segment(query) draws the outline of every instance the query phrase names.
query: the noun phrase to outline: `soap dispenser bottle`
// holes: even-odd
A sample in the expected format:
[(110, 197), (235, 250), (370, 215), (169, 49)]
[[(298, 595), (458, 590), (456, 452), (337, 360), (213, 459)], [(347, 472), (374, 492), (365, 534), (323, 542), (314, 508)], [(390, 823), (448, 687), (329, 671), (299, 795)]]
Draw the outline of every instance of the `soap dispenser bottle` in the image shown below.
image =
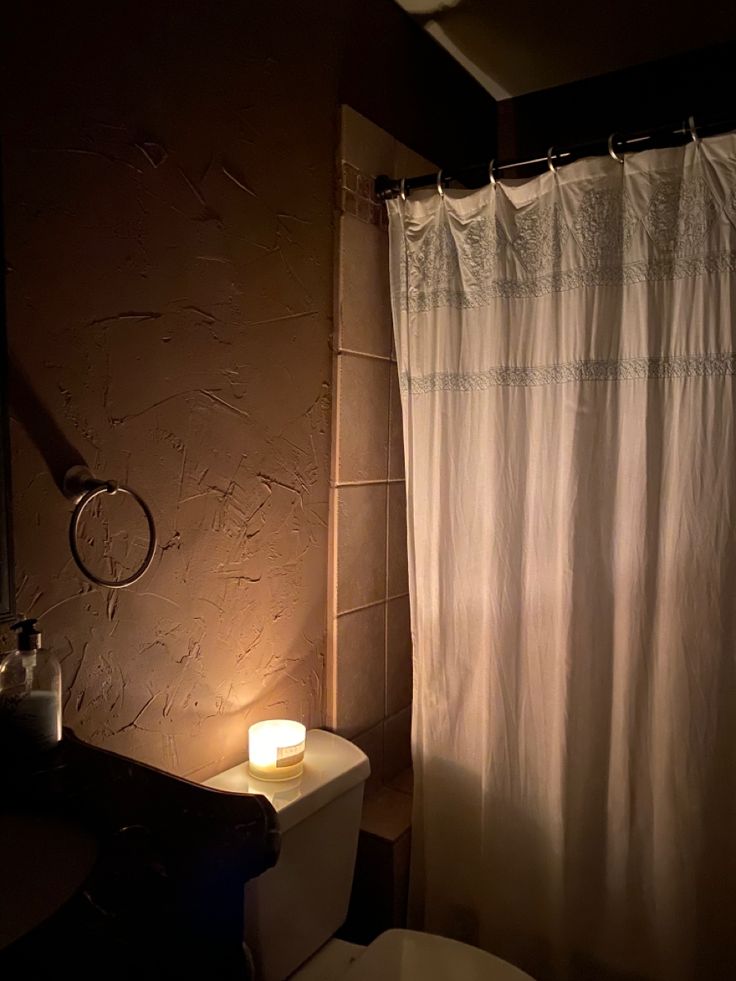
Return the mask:
[(17, 649), (6, 655), (0, 663), (0, 735), (3, 753), (16, 753), (23, 756), (34, 755), (55, 745), (61, 740), (61, 669), (56, 657), (42, 646), (42, 636), (35, 619), (23, 619), (12, 627), (17, 631)]

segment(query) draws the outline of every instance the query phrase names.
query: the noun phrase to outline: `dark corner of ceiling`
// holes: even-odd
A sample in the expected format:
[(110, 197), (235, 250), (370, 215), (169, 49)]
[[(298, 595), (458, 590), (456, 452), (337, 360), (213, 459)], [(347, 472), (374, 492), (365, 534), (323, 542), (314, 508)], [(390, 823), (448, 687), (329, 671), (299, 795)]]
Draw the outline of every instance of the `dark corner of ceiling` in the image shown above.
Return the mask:
[(447, 169), (471, 160), (491, 158), (495, 153), (497, 105), (492, 96), (433, 38), (423, 30), (421, 21), (408, 13), (393, 0), (358, 0), (352, 4), (339, 91), (340, 100), (365, 116), (425, 158)]

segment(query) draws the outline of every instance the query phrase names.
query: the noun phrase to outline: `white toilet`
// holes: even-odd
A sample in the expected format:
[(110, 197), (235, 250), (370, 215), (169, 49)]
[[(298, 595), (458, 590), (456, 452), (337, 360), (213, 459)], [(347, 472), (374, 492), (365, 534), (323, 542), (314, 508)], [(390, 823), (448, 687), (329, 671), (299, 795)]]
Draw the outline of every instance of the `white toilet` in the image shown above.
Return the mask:
[(356, 746), (336, 734), (314, 729), (307, 734), (304, 774), (300, 778), (279, 784), (251, 779), (246, 762), (208, 779), (206, 786), (235, 793), (258, 793), (268, 797), (277, 811), (282, 833), (281, 852), (277, 865), (246, 885), (245, 939), (255, 961), (259, 981), (395, 981), (532, 981), (526, 974), (484, 951), (444, 938), (408, 930), (388, 930), (366, 948), (331, 939), (346, 918), (355, 862), (364, 786), (370, 771), (368, 759)]

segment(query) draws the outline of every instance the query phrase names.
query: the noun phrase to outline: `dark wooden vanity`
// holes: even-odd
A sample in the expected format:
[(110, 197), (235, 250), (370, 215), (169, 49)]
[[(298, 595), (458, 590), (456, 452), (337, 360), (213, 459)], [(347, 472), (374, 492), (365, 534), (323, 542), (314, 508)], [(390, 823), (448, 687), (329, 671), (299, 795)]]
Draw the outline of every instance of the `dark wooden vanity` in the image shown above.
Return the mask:
[(251, 979), (248, 953), (243, 949), (243, 884), (276, 863), (280, 839), (275, 811), (265, 797), (231, 794), (209, 789), (79, 741), (66, 729), (61, 743), (38, 766), (3, 770), (0, 814), (0, 974), (4, 979), (61, 977), (119, 979), (188, 978)]

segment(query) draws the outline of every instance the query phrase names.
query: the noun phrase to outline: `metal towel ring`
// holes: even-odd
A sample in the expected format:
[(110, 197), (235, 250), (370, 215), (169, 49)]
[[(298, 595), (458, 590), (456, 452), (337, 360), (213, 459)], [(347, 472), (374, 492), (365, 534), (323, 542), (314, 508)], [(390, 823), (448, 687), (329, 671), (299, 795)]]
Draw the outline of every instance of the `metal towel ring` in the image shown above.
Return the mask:
[[(77, 500), (71, 519), (69, 530), (69, 542), (72, 556), (77, 566), (86, 578), (97, 585), (113, 589), (125, 588), (137, 582), (147, 572), (154, 558), (157, 545), (157, 536), (154, 518), (150, 509), (144, 500), (129, 487), (121, 485), (114, 481), (103, 481), (95, 479), (86, 467), (74, 466), (65, 475), (63, 487), (66, 496)], [(79, 552), (77, 544), (79, 524), (82, 514), (89, 503), (98, 496), (105, 493), (114, 494), (119, 492), (127, 494), (133, 498), (141, 508), (148, 524), (149, 536), (148, 548), (142, 563), (136, 571), (123, 580), (106, 580), (92, 573), (85, 565)]]
[(400, 185), (399, 194), (402, 203), (405, 203), (407, 199), (406, 182), (406, 178), (402, 177), (400, 181)]
[(687, 123), (692, 141), (696, 144), (699, 144), (701, 141), (701, 137), (697, 133), (694, 117), (692, 114), (688, 118)]
[(553, 162), (554, 150), (554, 146), (550, 146), (547, 153), (547, 162), (548, 168), (551, 173), (556, 174), (558, 169)]
[(445, 193), (444, 188), (442, 183), (443, 177), (443, 172), (441, 168), (437, 173), (436, 182), (437, 190), (440, 197), (443, 198)]
[(611, 158), (620, 164), (624, 165), (624, 157), (617, 154), (614, 143), (615, 143), (616, 134), (612, 132), (608, 139), (608, 152)]
[(491, 159), (489, 166), (489, 182), (491, 186), (495, 189), (497, 185), (497, 179), (495, 175), (495, 159)]

